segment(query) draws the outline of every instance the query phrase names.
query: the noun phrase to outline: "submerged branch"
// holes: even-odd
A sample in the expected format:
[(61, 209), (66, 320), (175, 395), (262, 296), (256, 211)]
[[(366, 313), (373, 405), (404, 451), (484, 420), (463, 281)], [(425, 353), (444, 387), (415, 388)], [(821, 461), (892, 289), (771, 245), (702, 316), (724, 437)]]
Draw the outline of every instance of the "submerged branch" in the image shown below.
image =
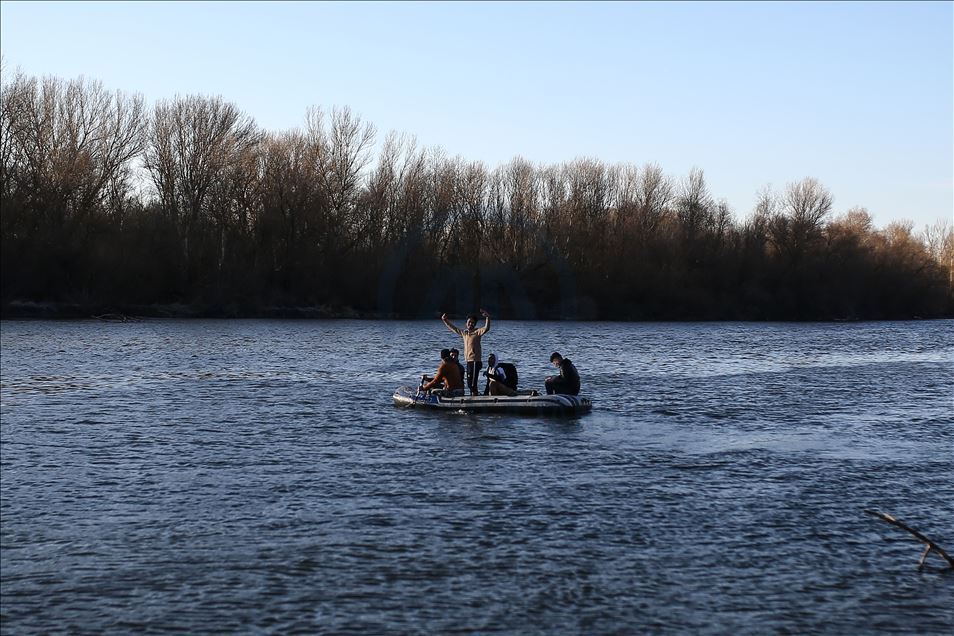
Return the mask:
[(932, 540), (917, 530), (896, 519), (896, 518), (888, 514), (869, 509), (864, 509), (865, 513), (879, 518), (908, 532), (914, 536), (920, 541), (925, 544), (925, 549), (918, 563), (918, 568), (922, 569), (927, 558), (932, 550), (948, 562), (949, 567), (954, 568), (954, 559), (942, 548)]

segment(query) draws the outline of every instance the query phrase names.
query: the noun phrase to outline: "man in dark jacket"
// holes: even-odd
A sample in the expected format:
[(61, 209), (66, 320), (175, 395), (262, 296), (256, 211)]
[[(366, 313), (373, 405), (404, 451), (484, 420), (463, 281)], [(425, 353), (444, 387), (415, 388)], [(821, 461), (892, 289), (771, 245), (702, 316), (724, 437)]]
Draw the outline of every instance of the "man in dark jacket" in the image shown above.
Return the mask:
[(560, 375), (547, 377), (545, 381), (546, 391), (548, 395), (553, 394), (578, 395), (580, 390), (580, 377), (574, 365), (568, 358), (563, 358), (559, 352), (553, 352), (550, 358), (551, 363), (560, 370)]

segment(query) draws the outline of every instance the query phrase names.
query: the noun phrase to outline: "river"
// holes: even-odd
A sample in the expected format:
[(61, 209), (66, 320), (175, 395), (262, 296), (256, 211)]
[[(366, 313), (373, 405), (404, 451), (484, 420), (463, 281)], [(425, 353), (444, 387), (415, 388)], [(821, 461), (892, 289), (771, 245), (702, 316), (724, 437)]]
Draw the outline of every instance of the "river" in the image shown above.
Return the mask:
[(435, 633), (949, 633), (954, 623), (954, 574), (934, 555), (919, 573), (920, 546), (909, 535), (862, 512), (869, 507), (893, 514), (954, 551), (954, 321), (819, 324), (494, 322), (482, 348), (518, 365), (522, 387), (541, 388), (554, 349), (574, 360), (595, 410), (586, 416), (558, 418), (430, 413), (395, 408), (390, 393), (436, 369), (440, 347), (460, 346), (459, 339), (435, 321), (147, 321), (130, 323), (3, 321), (0, 399), (0, 620), (4, 633), (102, 632)]

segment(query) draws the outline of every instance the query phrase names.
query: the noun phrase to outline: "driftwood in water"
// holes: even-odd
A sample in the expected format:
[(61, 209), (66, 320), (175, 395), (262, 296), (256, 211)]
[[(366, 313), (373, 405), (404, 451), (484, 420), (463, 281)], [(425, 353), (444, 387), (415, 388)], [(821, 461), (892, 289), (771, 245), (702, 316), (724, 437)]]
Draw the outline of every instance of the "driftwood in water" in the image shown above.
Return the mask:
[(877, 517), (910, 533), (923, 543), (925, 544), (925, 549), (919, 561), (918, 566), (919, 570), (923, 568), (925, 562), (929, 554), (933, 551), (946, 560), (951, 568), (954, 568), (954, 559), (946, 551), (933, 541), (915, 529), (907, 525), (890, 515), (866, 508), (863, 512)]
[(108, 314), (94, 315), (93, 318), (107, 322), (120, 322), (124, 323), (129, 322), (140, 322), (137, 317), (114, 313), (106, 313)]

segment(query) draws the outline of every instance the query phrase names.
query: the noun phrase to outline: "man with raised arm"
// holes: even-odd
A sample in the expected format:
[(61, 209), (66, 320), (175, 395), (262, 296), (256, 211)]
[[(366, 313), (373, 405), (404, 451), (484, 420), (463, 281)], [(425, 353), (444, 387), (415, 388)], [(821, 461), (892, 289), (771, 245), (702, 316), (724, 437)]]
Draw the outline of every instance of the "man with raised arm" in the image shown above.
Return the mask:
[(485, 319), (484, 326), (476, 328), (477, 318), (474, 314), (467, 317), (466, 324), (466, 329), (462, 330), (451, 323), (446, 313), (442, 314), (441, 319), (450, 330), (462, 337), (464, 346), (464, 357), (466, 365), (467, 386), (472, 396), (478, 395), (478, 385), (479, 371), (482, 365), (481, 348), (481, 337), (490, 330), (490, 314), (482, 308), (480, 312)]

